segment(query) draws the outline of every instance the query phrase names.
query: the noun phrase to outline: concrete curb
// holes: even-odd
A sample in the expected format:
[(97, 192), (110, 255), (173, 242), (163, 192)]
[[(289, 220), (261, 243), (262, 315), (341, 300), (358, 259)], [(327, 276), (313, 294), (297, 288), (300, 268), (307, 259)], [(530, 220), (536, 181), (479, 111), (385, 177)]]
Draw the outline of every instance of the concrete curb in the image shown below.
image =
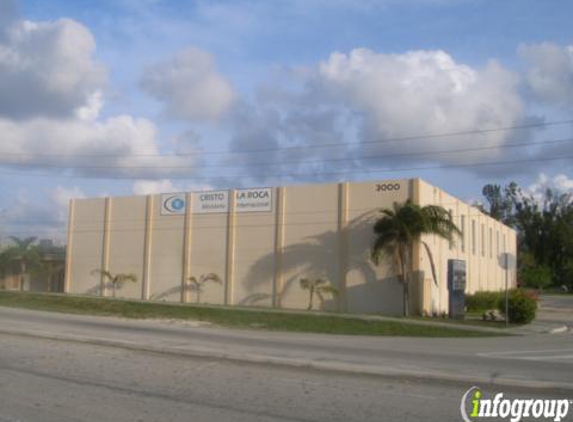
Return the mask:
[(565, 325), (561, 325), (563, 326), (559, 327), (549, 330), (549, 334), (558, 334), (563, 333), (568, 331), (570, 329)]
[(536, 380), (529, 380), (501, 377), (483, 377), (472, 375), (453, 374), (441, 371), (426, 371), (401, 369), (385, 366), (363, 365), (338, 361), (331, 361), (297, 358), (290, 358), (265, 355), (246, 354), (239, 352), (224, 352), (216, 349), (196, 348), (169, 347), (138, 343), (127, 341), (75, 335), (70, 335), (13, 329), (2, 327), (0, 333), (10, 335), (33, 338), (62, 341), (100, 346), (120, 348), (134, 351), (166, 354), (181, 357), (187, 357), (229, 360), (235, 362), (310, 369), (358, 375), (378, 376), (388, 378), (406, 378), (424, 381), (436, 381), (460, 383), (472, 383), (476, 385), (520, 388), (543, 389), (557, 389), (567, 391), (573, 391), (573, 383), (552, 382)]

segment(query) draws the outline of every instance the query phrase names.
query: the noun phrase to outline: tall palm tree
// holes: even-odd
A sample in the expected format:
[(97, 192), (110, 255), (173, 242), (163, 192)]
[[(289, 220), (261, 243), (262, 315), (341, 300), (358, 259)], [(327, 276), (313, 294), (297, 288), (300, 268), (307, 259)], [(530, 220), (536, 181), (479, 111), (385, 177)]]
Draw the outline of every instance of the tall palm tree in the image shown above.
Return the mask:
[(190, 290), (195, 291), (196, 295), (196, 303), (200, 303), (201, 294), (203, 293), (205, 284), (210, 281), (218, 284), (222, 284), (222, 279), (216, 274), (214, 273), (202, 274), (199, 279), (193, 276), (188, 279), (191, 283)]
[(313, 301), (315, 293), (319, 298), (322, 304), (324, 302), (324, 294), (331, 294), (335, 297), (338, 293), (338, 291), (335, 287), (328, 285), (327, 281), (323, 279), (310, 279), (304, 278), (300, 280), (300, 287), (304, 290), (309, 290), (309, 304), (307, 310), (312, 310), (313, 306)]
[(393, 209), (381, 209), (383, 216), (377, 220), (374, 226), (375, 239), (372, 246), (371, 255), (374, 262), (378, 264), (382, 255), (392, 259), (398, 271), (398, 278), (403, 284), (403, 297), (404, 315), (409, 316), (409, 289), (412, 276), (412, 260), (411, 255), (414, 244), (419, 241), (424, 247), (429, 257), (434, 283), (438, 283), (432, 254), (429, 245), (421, 240), (422, 235), (433, 234), (450, 241), (453, 239), (454, 234), (462, 234), (457, 226), (453, 223), (452, 218), (448, 211), (441, 206), (429, 205), (421, 207), (409, 199), (404, 203), (394, 203)]
[(25, 285), (26, 277), (29, 271), (34, 270), (39, 270), (42, 266), (42, 256), (39, 250), (34, 244), (36, 237), (30, 237), (23, 239), (17, 237), (11, 236), (10, 237), (14, 244), (3, 251), (0, 260), (1, 265), (5, 267), (15, 262), (19, 264), (19, 289), (23, 290)]
[(112, 295), (114, 299), (116, 296), (117, 287), (127, 282), (137, 282), (137, 276), (132, 273), (121, 273), (113, 274), (106, 270), (95, 269), (90, 272), (94, 275), (98, 274), (102, 276), (109, 281), (112, 285)]

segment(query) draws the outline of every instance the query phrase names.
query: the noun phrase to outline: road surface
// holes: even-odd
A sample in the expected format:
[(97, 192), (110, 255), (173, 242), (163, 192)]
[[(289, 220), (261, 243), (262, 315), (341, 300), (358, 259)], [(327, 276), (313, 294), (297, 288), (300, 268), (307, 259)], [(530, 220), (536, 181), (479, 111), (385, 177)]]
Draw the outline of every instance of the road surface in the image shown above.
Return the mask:
[[(225, 360), (182, 357), (70, 342), (47, 340), (2, 334), (0, 340), (0, 422), (108, 422), (231, 421), (235, 422), (278, 421), (348, 422), (389, 421), (413, 422), (424, 421), (461, 421), (459, 408), (462, 395), (472, 385), (467, 383), (422, 382), (396, 378), (390, 379), (361, 375), (232, 362)], [(527, 398), (571, 398), (556, 392), (493, 388), (488, 394), (502, 391), (507, 396)]]
[(331, 369), (339, 367), (345, 370), (351, 369), (356, 372), (469, 381), (480, 382), (495, 382), (501, 385), (534, 386), (566, 386), (573, 390), (573, 335), (570, 331), (559, 334), (538, 334), (516, 337), (474, 338), (399, 338), (288, 333), (223, 329), (176, 323), (136, 321), (110, 318), (58, 314), (0, 307), (0, 333), (31, 333), (38, 336), (79, 339), (97, 344), (119, 343), (130, 349), (140, 349), (195, 356), (224, 356), (238, 360), (275, 361)]

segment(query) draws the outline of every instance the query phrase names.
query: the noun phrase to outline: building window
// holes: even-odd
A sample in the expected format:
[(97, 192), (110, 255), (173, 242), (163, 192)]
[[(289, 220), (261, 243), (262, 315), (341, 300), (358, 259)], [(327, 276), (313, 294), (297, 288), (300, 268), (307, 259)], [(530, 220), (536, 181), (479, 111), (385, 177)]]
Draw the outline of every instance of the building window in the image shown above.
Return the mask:
[[(449, 241), (449, 250), (453, 250), (454, 246), (454, 242), (453, 235)], [(449, 209), (449, 216), (451, 221), (453, 222), (453, 210), (451, 209)]]
[(464, 252), (465, 252), (465, 216), (463, 215), (460, 216), (460, 220), (461, 240), (461, 251)]
[(481, 225), (481, 253), (482, 257), (485, 257), (486, 241), (485, 230), (485, 226), (483, 222)]
[(490, 259), (493, 258), (493, 230), (490, 226), (489, 231), (489, 251)]
[(476, 247), (477, 237), (476, 228), (476, 224), (475, 220), (472, 220), (471, 230), (472, 244), (472, 254), (475, 255), (476, 253)]

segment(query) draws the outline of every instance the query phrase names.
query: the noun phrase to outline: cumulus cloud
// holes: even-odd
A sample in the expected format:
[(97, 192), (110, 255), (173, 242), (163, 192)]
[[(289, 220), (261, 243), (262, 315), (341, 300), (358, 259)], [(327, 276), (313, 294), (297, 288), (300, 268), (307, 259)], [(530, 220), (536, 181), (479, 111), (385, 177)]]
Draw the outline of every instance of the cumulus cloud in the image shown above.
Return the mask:
[(0, 210), (0, 227), (3, 233), (23, 237), (33, 236), (51, 238), (65, 244), (69, 202), (70, 198), (85, 198), (84, 192), (78, 186), (68, 187), (57, 186), (56, 188), (38, 192), (32, 192), (28, 189), (20, 189), (13, 200), (4, 208)]
[(104, 66), (93, 59), (95, 44), (94, 38), (88, 29), (79, 23), (69, 19), (63, 19), (53, 22), (35, 22), (18, 20), (6, 29), (4, 39), (0, 38), (0, 116), (15, 119), (24, 119), (41, 116), (50, 117), (67, 117), (73, 115), (76, 109), (85, 105), (89, 98), (104, 86), (106, 79), (106, 72)]
[[(318, 83), (327, 96), (340, 102), (359, 114), (361, 121), (361, 140), (367, 142), (381, 140), (380, 144), (368, 144), (363, 151), (367, 156), (391, 152), (402, 153), (430, 150), (459, 149), (469, 145), (475, 145), (471, 137), (444, 137), (437, 140), (421, 140), (384, 144), (384, 140), (414, 135), (437, 134), (517, 125), (525, 116), (525, 106), (518, 93), (519, 76), (491, 61), (484, 69), (477, 69), (458, 63), (444, 51), (414, 51), (401, 54), (380, 54), (364, 48), (352, 50), (349, 54), (334, 53), (318, 66)], [(501, 146), (509, 140), (511, 133), (503, 131), (480, 135), (479, 145), (486, 147)], [(474, 161), (485, 155), (489, 158), (500, 157), (501, 151), (489, 150), (484, 154), (473, 153), (470, 159), (458, 156), (444, 155), (433, 159), (440, 162)]]
[[(231, 149), (283, 149), (279, 152), (255, 155), (242, 159), (252, 177), (260, 180), (270, 173), (293, 174), (299, 181), (305, 174), (315, 180), (323, 175), (328, 179), (347, 178), (355, 174), (366, 174), (370, 170), (396, 168), (410, 162), (452, 165), (478, 163), (527, 156), (525, 147), (517, 151), (502, 148), (515, 139), (516, 133), (510, 130), (486, 132), (469, 136), (442, 136), (394, 141), (399, 138), (515, 126), (531, 120), (519, 92), (520, 76), (492, 61), (482, 68), (476, 68), (460, 63), (443, 51), (413, 51), (400, 54), (384, 54), (360, 47), (347, 53), (334, 53), (316, 65), (292, 70), (290, 80), (275, 87), (267, 86), (259, 92), (258, 102), (250, 107), (236, 107)], [(489, 149), (467, 153), (437, 154), (442, 151), (466, 149), (484, 146)], [(521, 130), (518, 142), (527, 142), (531, 135)], [(262, 167), (265, 162), (274, 162), (274, 168)], [(320, 148), (323, 144), (340, 145), (336, 147)], [(292, 146), (308, 148), (291, 151)], [(431, 153), (420, 157), (419, 152)], [(502, 171), (509, 171), (508, 165)]]
[[(60, 173), (65, 172), (83, 176), (143, 178), (188, 175), (196, 171), (190, 168), (200, 159), (199, 153), (186, 159), (174, 155), (163, 157), (159, 156), (161, 143), (155, 125), (149, 120), (126, 115), (114, 116), (102, 119), (100, 113), (105, 104), (104, 91), (106, 76), (106, 68), (94, 60), (95, 40), (89, 30), (79, 23), (69, 19), (62, 19), (52, 22), (33, 22), (20, 19), (14, 12), (11, 19), (2, 19), (5, 37), (0, 37), (0, 131), (2, 138), (0, 145), (0, 165), (19, 169), (46, 170)], [(175, 149), (191, 150), (194, 143), (182, 135)], [(11, 2), (3, 3), (0, 12), (8, 10)]]
[(565, 106), (569, 107), (573, 106), (573, 45), (561, 46), (551, 43), (541, 43), (537, 44), (521, 45), (518, 49), (518, 53), (526, 62), (528, 66), (526, 78), (529, 87), (537, 98), (547, 103), (559, 106)]
[(164, 179), (160, 180), (138, 180), (134, 182), (132, 191), (136, 195), (144, 195), (165, 193), (197, 191), (206, 191), (214, 189), (211, 185), (207, 184), (181, 183), (173, 183), (173, 181), (168, 179)]
[(214, 120), (223, 114), (232, 104), (235, 95), (230, 83), (217, 71), (213, 58), (209, 53), (195, 48), (187, 48), (168, 60), (148, 67), (143, 74), (141, 81), (141, 88), (156, 99), (164, 103), (166, 114), (176, 118), (195, 121), (202, 120)]
[(48, 191), (48, 196), (57, 209), (57, 214), (58, 220), (62, 223), (67, 222), (69, 208), (69, 204), (71, 199), (79, 199), (86, 198), (86, 196), (82, 189), (76, 186), (70, 187), (66, 187), (58, 186), (54, 189)]
[(541, 202), (543, 199), (547, 190), (550, 189), (561, 194), (569, 194), (573, 195), (573, 179), (564, 174), (559, 174), (552, 177), (544, 173), (540, 173), (534, 183), (528, 186), (525, 191)]

